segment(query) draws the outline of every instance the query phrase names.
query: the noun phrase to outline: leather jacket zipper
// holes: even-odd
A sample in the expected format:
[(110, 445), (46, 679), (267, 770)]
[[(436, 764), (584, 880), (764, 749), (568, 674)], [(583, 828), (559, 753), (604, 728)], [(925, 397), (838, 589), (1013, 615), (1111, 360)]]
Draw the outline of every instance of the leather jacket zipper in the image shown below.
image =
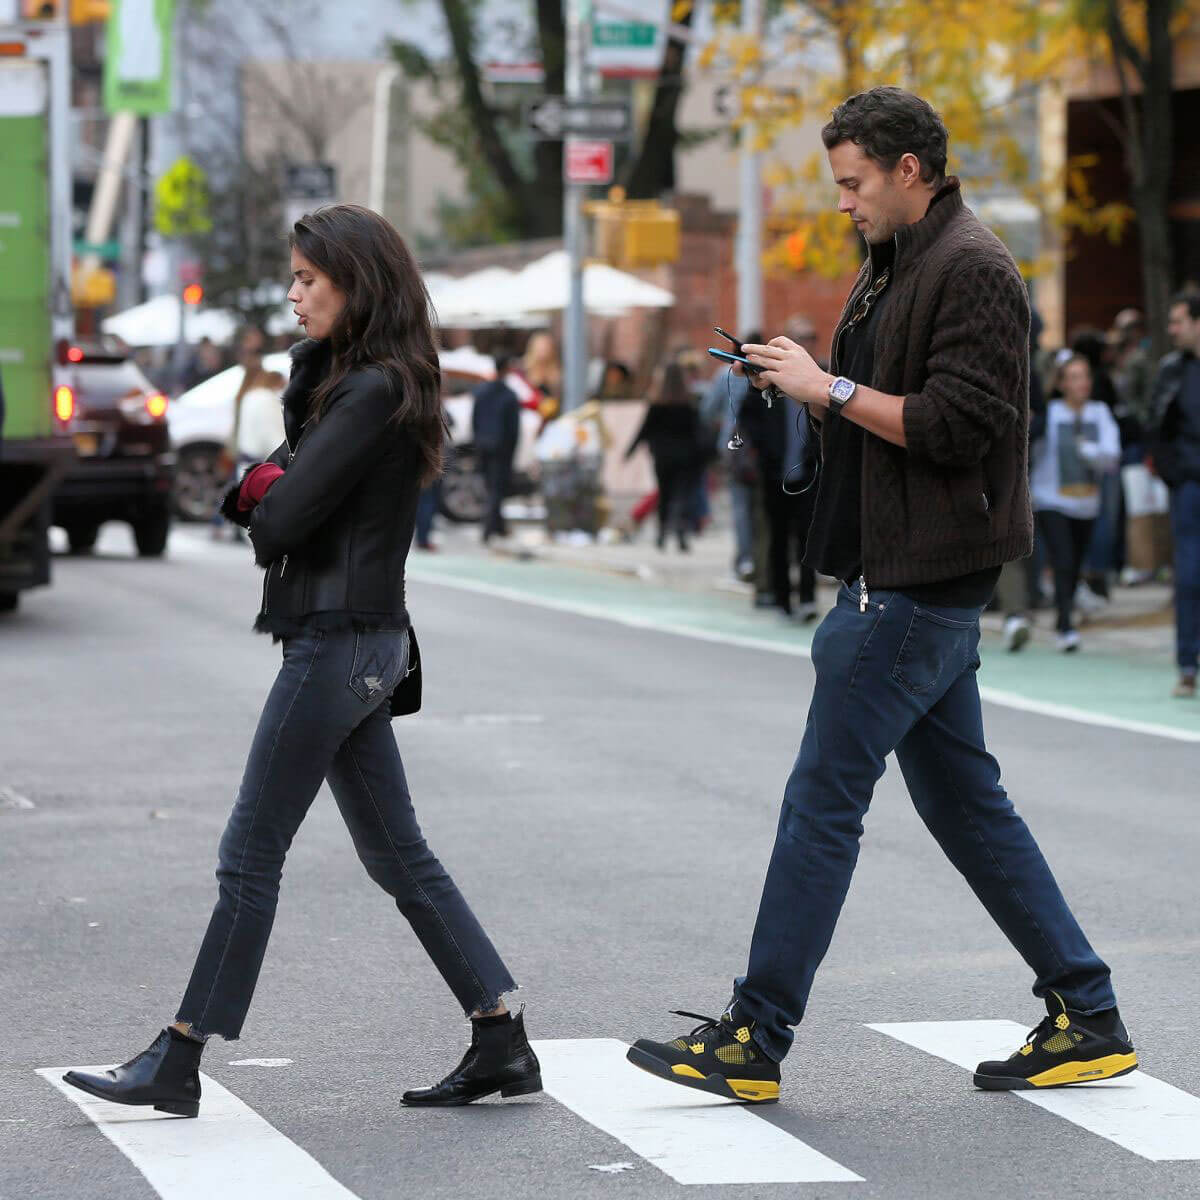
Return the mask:
[[(269, 586), (271, 573), (275, 565), (273, 561), (268, 567), (264, 579), (262, 612), (265, 616), (269, 611)], [(282, 557), (280, 576), (282, 580), (288, 561), (288, 555), (286, 554)], [(295, 456), (295, 451), (289, 442), (288, 466), (290, 466)]]

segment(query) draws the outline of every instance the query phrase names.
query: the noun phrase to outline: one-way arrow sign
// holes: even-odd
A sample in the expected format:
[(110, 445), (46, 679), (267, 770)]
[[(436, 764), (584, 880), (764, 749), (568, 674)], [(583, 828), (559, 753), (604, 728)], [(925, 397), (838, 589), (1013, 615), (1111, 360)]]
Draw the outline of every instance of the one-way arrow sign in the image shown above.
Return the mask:
[(614, 140), (629, 140), (632, 125), (630, 105), (620, 100), (570, 101), (559, 95), (548, 95), (528, 103), (525, 112), (526, 124), (540, 140), (560, 140), (569, 135), (576, 135)]

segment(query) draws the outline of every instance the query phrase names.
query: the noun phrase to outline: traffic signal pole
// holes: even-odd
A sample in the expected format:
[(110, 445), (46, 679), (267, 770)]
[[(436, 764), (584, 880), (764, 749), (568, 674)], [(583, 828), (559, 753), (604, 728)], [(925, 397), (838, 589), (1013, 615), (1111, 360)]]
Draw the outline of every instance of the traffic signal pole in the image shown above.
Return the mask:
[[(569, 295), (563, 323), (563, 408), (568, 411), (581, 406), (586, 398), (587, 346), (587, 327), (583, 288), (584, 232), (583, 215), (584, 185), (564, 180), (564, 199), (563, 222), (565, 248), (569, 265)], [(587, 34), (591, 23), (591, 0), (566, 0), (566, 35), (565, 94), (568, 105), (586, 99), (585, 63)], [(564, 171), (567, 145), (570, 139), (564, 138)]]
[[(763, 307), (762, 251), (763, 231), (761, 156), (753, 147), (754, 131), (744, 119), (739, 134), (739, 217), (736, 248), (737, 280), (737, 330), (744, 336), (763, 329), (764, 312)], [(741, 33), (761, 45), (764, 25), (762, 0), (741, 0)], [(743, 77), (741, 86), (746, 87), (749, 80)]]

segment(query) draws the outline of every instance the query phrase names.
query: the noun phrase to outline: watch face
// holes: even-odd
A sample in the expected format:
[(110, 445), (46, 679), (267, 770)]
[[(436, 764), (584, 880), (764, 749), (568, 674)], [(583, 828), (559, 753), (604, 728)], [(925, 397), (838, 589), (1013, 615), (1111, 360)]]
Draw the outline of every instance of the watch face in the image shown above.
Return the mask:
[(832, 397), (839, 402), (844, 403), (853, 395), (855, 388), (855, 384), (850, 380), (843, 378), (838, 378), (834, 382), (830, 389)]

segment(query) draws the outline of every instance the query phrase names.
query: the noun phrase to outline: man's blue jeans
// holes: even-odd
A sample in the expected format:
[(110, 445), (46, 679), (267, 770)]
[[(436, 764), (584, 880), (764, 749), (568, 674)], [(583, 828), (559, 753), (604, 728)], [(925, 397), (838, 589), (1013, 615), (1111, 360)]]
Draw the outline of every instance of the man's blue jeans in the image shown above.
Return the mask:
[(1171, 490), (1171, 519), (1175, 560), (1175, 593), (1177, 648), (1177, 664), (1182, 672), (1196, 673), (1200, 653), (1200, 482), (1188, 481)]
[(1036, 976), (1034, 995), (1058, 992), (1070, 1008), (1089, 1014), (1116, 1006), (1107, 966), (1095, 954), (1067, 905), (1033, 837), (1001, 786), (999, 767), (985, 746), (977, 681), (980, 610), (922, 606), (898, 592), (872, 591), (865, 612), (856, 593), (844, 586), (811, 644), (816, 680), (802, 746), (787, 785), (745, 975), (734, 983), (741, 1011), (755, 1021), (754, 1039), (777, 1062), (791, 1049), (792, 1027), (801, 1020), (816, 970), (827, 951), (856, 863), (865, 814), (889, 753), (894, 750), (917, 811), (943, 849)]

